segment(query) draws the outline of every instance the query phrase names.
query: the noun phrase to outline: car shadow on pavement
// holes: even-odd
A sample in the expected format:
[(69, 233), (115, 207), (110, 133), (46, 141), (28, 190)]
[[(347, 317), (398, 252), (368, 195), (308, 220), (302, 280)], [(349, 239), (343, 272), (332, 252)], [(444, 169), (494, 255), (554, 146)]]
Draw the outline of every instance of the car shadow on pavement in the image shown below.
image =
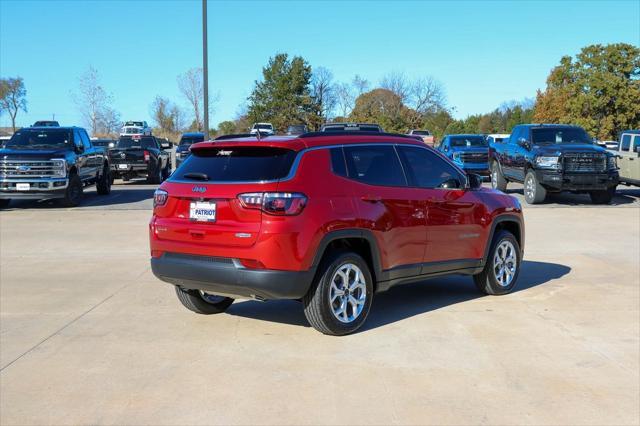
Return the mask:
[[(412, 284), (400, 285), (388, 291), (375, 296), (373, 306), (366, 322), (360, 331), (370, 330), (448, 306), (483, 297), (476, 289), (471, 277), (458, 275), (457, 276), (439, 277)], [(299, 302), (291, 301), (271, 301), (267, 302), (247, 301), (232, 304), (227, 313), (233, 315), (249, 318), (300, 326), (309, 327)], [(570, 267), (559, 264), (526, 260), (522, 263), (518, 284), (514, 292), (523, 291), (562, 277), (571, 271)]]
[[(556, 204), (562, 206), (571, 206), (590, 205), (600, 207), (606, 207), (607, 205), (597, 205), (592, 202), (589, 194), (578, 194), (567, 192), (560, 193), (549, 193), (546, 200), (542, 203), (539, 204), (540, 206)], [(640, 189), (634, 189), (625, 187), (621, 188), (619, 186), (612, 200), (608, 205), (611, 206), (621, 205), (637, 203), (640, 198)], [(523, 188), (515, 188), (513, 189), (507, 189), (506, 193), (512, 195), (517, 194), (524, 198)]]
[[(115, 205), (137, 203), (146, 200), (152, 200), (154, 192), (157, 186), (150, 186), (147, 188), (131, 188), (123, 189), (113, 186), (110, 194), (106, 195), (98, 195), (96, 191), (91, 189), (86, 190), (79, 205), (72, 209), (81, 209), (85, 207), (95, 207)], [(12, 200), (10, 206), (1, 211), (33, 209), (65, 209), (60, 200), (54, 199), (48, 200)]]

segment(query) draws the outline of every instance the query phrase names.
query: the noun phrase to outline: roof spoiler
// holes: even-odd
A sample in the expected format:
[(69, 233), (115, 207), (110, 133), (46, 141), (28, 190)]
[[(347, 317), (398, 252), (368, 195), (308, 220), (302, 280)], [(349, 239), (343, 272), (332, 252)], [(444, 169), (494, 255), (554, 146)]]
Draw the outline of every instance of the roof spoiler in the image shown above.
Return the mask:
[(346, 131), (318, 131), (305, 133), (298, 136), (298, 138), (328, 137), (331, 136), (342, 136), (346, 135), (353, 136), (372, 136), (395, 137), (401, 137), (410, 139), (415, 140), (415, 137), (410, 135), (395, 133), (380, 132), (370, 131), (360, 131), (348, 130)]

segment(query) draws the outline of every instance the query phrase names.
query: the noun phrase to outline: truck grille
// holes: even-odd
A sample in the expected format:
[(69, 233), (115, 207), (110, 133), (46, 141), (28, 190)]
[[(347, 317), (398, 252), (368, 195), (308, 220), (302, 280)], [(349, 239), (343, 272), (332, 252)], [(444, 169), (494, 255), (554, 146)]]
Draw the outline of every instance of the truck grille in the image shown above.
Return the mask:
[(581, 173), (588, 172), (597, 173), (606, 172), (606, 156), (602, 154), (590, 153), (568, 153), (563, 155), (564, 170), (565, 172), (574, 173), (574, 172)]
[(460, 160), (464, 163), (487, 163), (488, 159), (488, 154), (486, 153), (460, 153)]
[(18, 160), (0, 160), (0, 178), (34, 178), (61, 177), (62, 161), (40, 161)]

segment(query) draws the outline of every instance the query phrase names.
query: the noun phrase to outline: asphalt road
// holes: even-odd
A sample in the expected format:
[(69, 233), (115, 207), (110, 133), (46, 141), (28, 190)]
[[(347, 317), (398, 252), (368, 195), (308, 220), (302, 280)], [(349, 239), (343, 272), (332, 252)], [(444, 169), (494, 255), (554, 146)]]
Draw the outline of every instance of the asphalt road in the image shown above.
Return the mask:
[(526, 252), (517, 291), (504, 297), (480, 297), (468, 277), (449, 277), (398, 287), (376, 296), (369, 319), (360, 333), (340, 338), (323, 336), (307, 325), (299, 302), (236, 301), (224, 315), (198, 316), (181, 307), (171, 287), (157, 280), (149, 269), (147, 231), (153, 185), (130, 183), (115, 186), (112, 195), (102, 198), (90, 190), (80, 209), (64, 209), (52, 203), (19, 202), (0, 214), (0, 424), (493, 424), (640, 424), (640, 191), (622, 187), (612, 206), (572, 205), (589, 199), (569, 195), (535, 207), (524, 205), (527, 230)]

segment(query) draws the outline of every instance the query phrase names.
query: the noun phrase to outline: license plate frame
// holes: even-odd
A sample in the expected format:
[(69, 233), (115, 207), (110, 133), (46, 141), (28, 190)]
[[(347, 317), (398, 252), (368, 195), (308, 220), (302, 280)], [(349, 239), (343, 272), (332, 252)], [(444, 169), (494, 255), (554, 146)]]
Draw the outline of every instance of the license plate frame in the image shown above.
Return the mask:
[(29, 191), (31, 187), (30, 188), (30, 183), (16, 183), (16, 190), (19, 191)]
[(125, 170), (129, 168), (129, 165), (127, 164), (118, 164), (118, 169), (121, 170)]
[(206, 222), (210, 223), (216, 221), (217, 211), (217, 203), (210, 201), (190, 201), (189, 216), (189, 220), (196, 222)]

